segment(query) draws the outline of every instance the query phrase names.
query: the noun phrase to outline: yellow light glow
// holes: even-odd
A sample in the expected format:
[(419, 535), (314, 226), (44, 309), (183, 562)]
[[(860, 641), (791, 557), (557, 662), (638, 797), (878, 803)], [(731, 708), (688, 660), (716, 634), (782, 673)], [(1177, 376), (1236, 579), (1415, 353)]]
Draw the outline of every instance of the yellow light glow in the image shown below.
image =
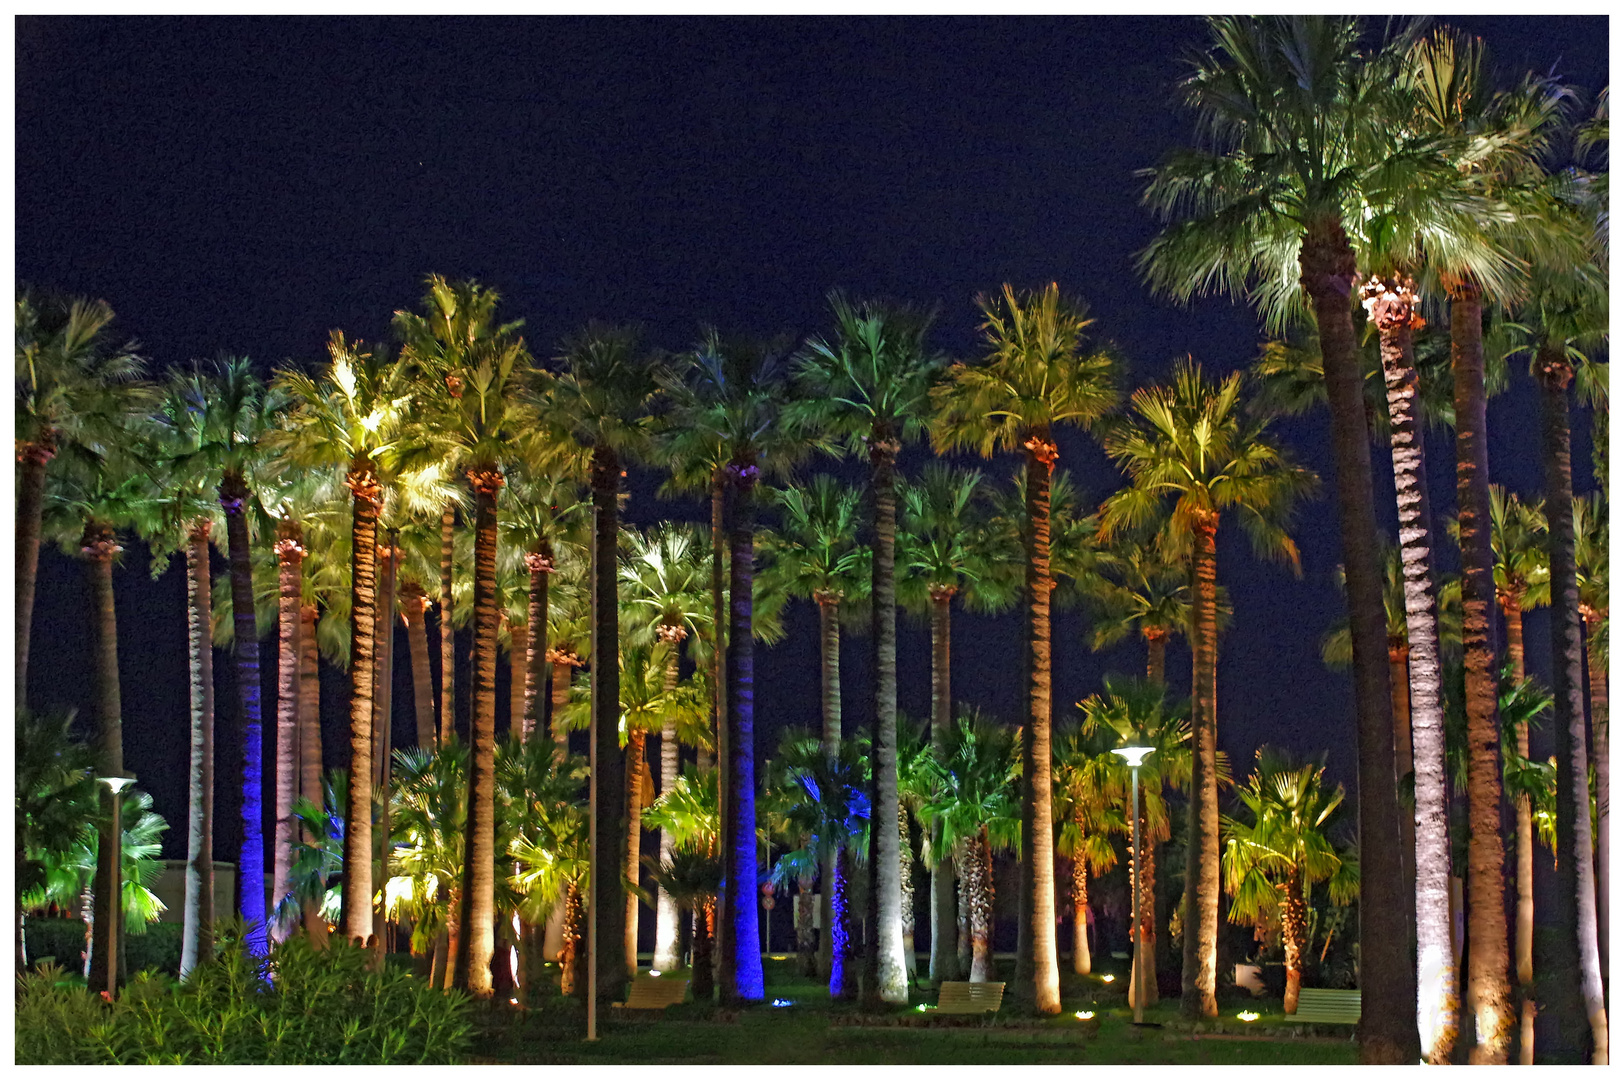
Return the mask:
[(1259, 1013), (1248, 1011), (1244, 1011), (1237, 1014), (1238, 1018), (1245, 1022), (1257, 1021), (1260, 1017)]
[(1102, 976), (1102, 981), (1109, 983), (1114, 981), (1114, 975), (1108, 974)]
[(658, 977), (662, 974), (660, 971), (651, 969), (648, 974), (652, 977)]
[(1088, 1020), (1093, 1018), (1095, 1014), (1091, 1011), (1079, 1011), (1073, 1014), (1079, 1020)]

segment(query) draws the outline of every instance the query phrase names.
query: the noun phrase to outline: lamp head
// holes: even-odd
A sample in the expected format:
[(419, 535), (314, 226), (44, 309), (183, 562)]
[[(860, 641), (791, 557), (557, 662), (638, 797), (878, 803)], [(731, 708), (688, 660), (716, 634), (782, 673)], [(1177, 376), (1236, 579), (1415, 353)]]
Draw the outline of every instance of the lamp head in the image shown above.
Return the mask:
[(1154, 747), (1130, 746), (1116, 749), (1111, 752), (1122, 757), (1132, 767), (1139, 767), (1147, 756), (1154, 752)]
[(97, 778), (100, 783), (107, 785), (114, 794), (118, 794), (134, 783), (136, 778), (132, 775), (115, 775), (111, 776), (101, 776)]

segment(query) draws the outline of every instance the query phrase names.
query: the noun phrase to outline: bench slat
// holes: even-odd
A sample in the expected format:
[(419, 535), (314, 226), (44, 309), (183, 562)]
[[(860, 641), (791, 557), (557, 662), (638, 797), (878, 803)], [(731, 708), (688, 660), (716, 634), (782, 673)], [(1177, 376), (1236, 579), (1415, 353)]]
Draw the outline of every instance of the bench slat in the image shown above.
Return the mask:
[(1358, 1024), (1362, 1014), (1362, 1000), (1360, 990), (1301, 989), (1299, 993), (1298, 1009), (1290, 1018), (1304, 1022), (1323, 1023)]
[(627, 1000), (623, 1003), (616, 1003), (620, 1007), (630, 1009), (663, 1009), (675, 1004), (681, 1004), (685, 999), (689, 980), (676, 979), (638, 978), (633, 981)]
[(963, 1013), (996, 1012), (1000, 1007), (1005, 984), (989, 982), (981, 983), (957, 982), (943, 982), (935, 1011), (948, 1014)]

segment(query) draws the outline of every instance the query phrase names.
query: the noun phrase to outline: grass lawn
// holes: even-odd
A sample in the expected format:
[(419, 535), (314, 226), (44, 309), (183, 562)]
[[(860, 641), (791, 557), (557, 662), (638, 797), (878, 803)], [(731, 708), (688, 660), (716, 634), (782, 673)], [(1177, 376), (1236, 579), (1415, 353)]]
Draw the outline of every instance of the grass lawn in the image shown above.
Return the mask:
[[(830, 1002), (824, 986), (797, 976), (793, 958), (766, 963), (767, 996), (794, 1002), (790, 1007), (753, 1006), (729, 1015), (711, 1005), (690, 1003), (655, 1014), (619, 1015), (619, 1010), (603, 1010), (597, 1043), (585, 1043), (585, 1007), (553, 996), (528, 1013), (503, 1005), (481, 1013), (476, 1044), (479, 1062), (509, 1064), (1227, 1064), (1357, 1064), (1357, 1046), (1347, 1038), (1293, 1037), (1277, 1002), (1236, 1000), (1220, 1012), (1225, 1032), (1217, 1034), (1134, 1027), (1124, 1001), (1125, 970), (1108, 984), (1098, 977), (1063, 976), (1063, 1013), (1058, 1017), (1035, 1018), (1009, 993), (997, 1018), (972, 1027), (846, 1026), (838, 1021), (858, 1015), (854, 1004)], [(1175, 1021), (1177, 1002), (1162, 1002), (1146, 1013), (1148, 1022)], [(935, 991), (915, 990), (911, 1009), (898, 1009), (892, 1017), (917, 1016), (916, 1005), (935, 1001)], [(1246, 1024), (1234, 1016), (1244, 1008), (1262, 1015)], [(1091, 1022), (1076, 1019), (1078, 1010), (1095, 1013)]]

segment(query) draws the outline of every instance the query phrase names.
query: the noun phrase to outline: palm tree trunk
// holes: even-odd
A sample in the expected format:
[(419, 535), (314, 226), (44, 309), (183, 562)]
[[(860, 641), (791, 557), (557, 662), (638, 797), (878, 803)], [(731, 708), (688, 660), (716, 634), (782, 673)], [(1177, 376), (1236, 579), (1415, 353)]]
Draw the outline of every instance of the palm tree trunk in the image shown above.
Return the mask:
[(724, 799), (724, 890), (719, 924), (722, 949), (719, 977), (722, 1003), (727, 1004), (761, 1000), (764, 995), (756, 890), (757, 858), (753, 722), (754, 718), (753, 649), (754, 489), (759, 470), (754, 461), (739, 461), (728, 465), (729, 495), (727, 502), (730, 559), (727, 675), (727, 713)]
[[(712, 677), (715, 700), (714, 733), (719, 760), (726, 760), (726, 679), (727, 618), (725, 611), (726, 566), (725, 479), (723, 466), (719, 465), (713, 470), (711, 491), (712, 537), (712, 630), (713, 634)], [(697, 765), (700, 772), (708, 771), (710, 764), (707, 752), (700, 747)], [(726, 784), (720, 786), (721, 812), (725, 820)]]
[(1302, 960), (1306, 945), (1306, 907), (1299, 873), (1294, 871), (1288, 877), (1286, 883), (1286, 895), (1282, 908), (1282, 933), (1285, 955), (1286, 981), (1283, 1010), (1287, 1015), (1294, 1015), (1297, 1010), (1302, 974)]
[(1057, 1014), (1060, 1009), (1054, 885), (1052, 805), (1052, 699), (1050, 606), (1052, 587), (1050, 568), (1050, 476), (1058, 451), (1046, 428), (1032, 431), (1026, 443), (1026, 533), (1027, 680), (1028, 714), (1022, 726), (1022, 795), (1020, 941), (1017, 952), (1016, 982), (1023, 992), (1029, 979), (1034, 1007), (1042, 1014)]
[(426, 631), (426, 613), (428, 602), (422, 587), (415, 582), (408, 582), (401, 588), (401, 613), (406, 626), (412, 676), (415, 725), (417, 747), (432, 751), (435, 746), (435, 709), (433, 697), (433, 685)]
[[(1530, 800), (1526, 796), (1518, 796), (1514, 802), (1516, 842), (1516, 883), (1515, 964), (1520, 1012), (1519, 1065), (1534, 1064), (1535, 1014), (1535, 996), (1533, 954), (1534, 919), (1534, 885), (1533, 880), (1534, 842)], [(1506, 629), (1507, 656), (1510, 662), (1513, 679), (1520, 683), (1526, 676), (1522, 623), (1523, 613), (1519, 597), (1515, 593), (1500, 591), (1499, 599)], [(1530, 750), (1527, 723), (1517, 725), (1516, 737), (1518, 754), (1526, 759)]]
[(1412, 1062), (1419, 1052), (1414, 1015), (1414, 975), (1408, 947), (1402, 867), (1396, 844), (1382, 844), (1375, 838), (1399, 836), (1399, 811), (1393, 761), (1391, 701), (1386, 660), (1386, 619), (1379, 559), (1368, 428), (1348, 294), (1357, 273), (1353, 252), (1341, 225), (1333, 216), (1308, 221), (1299, 255), (1302, 285), (1310, 298), (1319, 332), (1330, 419), (1352, 643), (1358, 746), (1359, 833), (1362, 838), (1361, 984), (1381, 991), (1366, 995), (1360, 1028), (1361, 1061), (1367, 1064)]
[(993, 976), (991, 951), (992, 905), (994, 897), (991, 857), (987, 836), (983, 827), (982, 832), (971, 839), (966, 851), (967, 857), (961, 869), (966, 874), (971, 952), (969, 982), (990, 982)]
[(495, 944), (495, 830), (494, 775), (497, 639), (501, 613), (496, 592), (497, 498), (504, 481), (501, 472), (492, 465), (468, 471), (475, 495), (475, 557), (473, 589), (475, 627), (467, 823), (461, 895), (460, 943), (453, 985), (481, 999), (490, 997), (493, 992), (491, 967)]
[(1148, 626), (1141, 629), (1147, 645), (1147, 678), (1151, 681), (1165, 685), (1165, 655), (1168, 632), (1165, 628)]
[[(875, 680), (875, 703), (869, 795), (873, 822), (895, 821), (899, 802), (897, 767), (896, 695), (895, 515), (895, 456), (900, 447), (889, 431), (881, 430), (870, 444), (871, 486), (873, 493), (873, 554), (871, 578), (871, 631)], [(881, 1002), (907, 1003), (908, 993), (902, 947), (899, 837), (892, 828), (872, 827), (869, 834), (867, 920), (862, 996), (865, 1008), (877, 1008)]]
[(830, 920), (827, 924), (830, 944), (829, 992), (832, 1000), (849, 1000), (856, 996), (857, 988), (855, 974), (851, 969), (851, 953), (847, 882), (849, 877), (850, 852), (842, 847), (835, 853), (833, 872), (829, 888)]
[(523, 733), (526, 742), (542, 727), (544, 713), (544, 688), (547, 678), (549, 599), (550, 578), (555, 569), (551, 543), (543, 537), (525, 559), (530, 575), (527, 624), (531, 631), (527, 640)]
[[(123, 775), (121, 708), (112, 564), (121, 549), (112, 528), (90, 520), (86, 525), (80, 547), (89, 571), (92, 597), (95, 651), (97, 743), (101, 776)], [(111, 926), (116, 918), (118, 898), (110, 895), (121, 860), (120, 825), (101, 816), (97, 850), (96, 887), (93, 898), (93, 928)], [(108, 939), (98, 928), (90, 957), (89, 984), (92, 989), (108, 986), (110, 950), (102, 946)], [(119, 800), (97, 784), (102, 806), (117, 806)]]
[[(930, 745), (940, 755), (945, 755), (947, 734), (952, 722), (951, 673), (951, 605), (955, 587), (932, 587), (931, 596), (932, 667), (931, 724)], [(929, 976), (933, 984), (960, 978), (955, 943), (949, 929), (956, 925), (955, 894), (951, 859), (941, 859), (931, 870), (931, 946)], [(942, 824), (938, 821), (931, 826), (932, 843), (940, 843)]]
[(352, 492), (350, 719), (349, 777), (342, 858), (343, 887), (340, 931), (347, 941), (362, 945), (372, 932), (372, 750), (373, 702), (375, 687), (375, 616), (378, 604), (376, 539), (381, 487), (372, 462), (360, 457), (352, 463), (346, 481)]
[(438, 628), (441, 666), (440, 721), (440, 745), (446, 745), (455, 729), (455, 643), (452, 622), (454, 610), (453, 584), (454, 562), (454, 531), (456, 515), (456, 501), (448, 501), (442, 513), (441, 528), (440, 591)]
[[(325, 805), (322, 785), (323, 765), (320, 713), (316, 604), (301, 605), (300, 672), (300, 790), (303, 797), (319, 808)], [(319, 899), (307, 898), (302, 905), (302, 920), (306, 932), (315, 948), (326, 948), (329, 930), (326, 920), (321, 916)], [(306, 830), (306, 843), (314, 843), (315, 837)], [(324, 874), (320, 882), (325, 889), (326, 879)]]
[(461, 949), (462, 935), (462, 915), (461, 890), (460, 885), (450, 889), (448, 896), (447, 919), (445, 932), (447, 945), (443, 989), (452, 989), (455, 984), (455, 974)]
[(912, 848), (911, 833), (907, 810), (899, 804), (897, 820), (899, 835), (899, 877), (901, 897), (902, 947), (906, 984), (911, 988), (917, 979), (917, 959), (914, 946), (915, 924), (915, 901), (913, 883), (913, 867), (914, 853)]
[[(1577, 588), (1567, 387), (1573, 373), (1558, 348), (1548, 347), (1538, 355), (1537, 376), (1542, 388), (1542, 425), (1550, 562), (1552, 643), (1557, 773), (1558, 942), (1553, 952), (1552, 971), (1579, 975), (1555, 980), (1553, 1010), (1561, 1027), (1558, 1050), (1562, 1060), (1608, 1064), (1609, 1046), (1598, 942), (1597, 907), (1590, 824), (1590, 804), (1582, 684), (1583, 646)], [(1577, 1004), (1588, 1021), (1591, 1046), (1585, 1047)]]
[(1075, 975), (1089, 975), (1092, 970), (1092, 959), (1087, 930), (1089, 905), (1088, 886), (1088, 865), (1082, 851), (1082, 837), (1083, 823), (1079, 814), (1076, 821), (1078, 840), (1072, 859), (1073, 941), (1073, 966)]
[[(680, 909), (671, 894), (662, 886), (658, 889), (656, 901), (656, 931), (653, 968), (662, 971), (673, 970), (680, 966), (681, 958), (679, 938)], [(675, 720), (667, 720), (662, 729), (660, 755), (661, 765), (660, 794), (672, 791), (679, 774), (679, 748)], [(661, 829), (659, 857), (662, 866), (672, 859), (675, 853), (675, 835), (668, 829)], [(679, 682), (678, 654), (673, 647), (665, 675), (665, 689), (668, 694), (675, 690)]]
[(714, 972), (714, 940), (711, 933), (713, 908), (713, 902), (694, 912), (694, 928), (691, 987), (695, 1001), (710, 1004), (715, 991)]
[(54, 439), (48, 430), (38, 442), (22, 444), (18, 449), (19, 464), (16, 536), (16, 657), (15, 690), (17, 706), (26, 706), (27, 676), (31, 635), (31, 621), (35, 595), (47, 466), (54, 454)]
[[(388, 855), (391, 849), (390, 800), (389, 796), (392, 746), (392, 705), (396, 568), (399, 552), (396, 546), (397, 530), (389, 529), (379, 553), (379, 594), (374, 626), (375, 661), (376, 665), (373, 729), (373, 782), (378, 804), (378, 817), (375, 831), (377, 866), (375, 886), (381, 891), (389, 879)], [(374, 911), (373, 926), (377, 942), (379, 966), (388, 951), (388, 927), (383, 905), (379, 904)]]
[(1501, 763), (1495, 659), (1493, 559), (1491, 544), (1480, 294), (1471, 285), (1460, 285), (1451, 291), (1451, 326), (1457, 456), (1457, 495), (1462, 572), (1462, 627), (1466, 685), (1469, 828), (1467, 897), (1469, 914), (1468, 994), (1476, 1020), (1476, 1044), (1470, 1059), (1477, 1064), (1506, 1064), (1514, 1026), (1510, 1000), (1508, 938), (1503, 901), (1503, 847), (1501, 839)]
[(553, 662), (551, 685), (552, 735), (561, 757), (567, 753), (568, 743), (568, 731), (564, 724), (563, 712), (569, 703), (572, 677), (574, 666), (572, 657), (558, 652)]
[(956, 867), (958, 924), (957, 929), (957, 959), (960, 972), (969, 972), (972, 961), (972, 939), (969, 920), (970, 898), (967, 863), (969, 857), (967, 848), (962, 842), (952, 856)]
[[(822, 739), (823, 753), (831, 758), (838, 755), (841, 739), (842, 710), (840, 674), (841, 630), (839, 620), (840, 593), (820, 590), (814, 597), (819, 606)], [(824, 854), (820, 872), (823, 884), (820, 900), (820, 921), (822, 928), (818, 949), (818, 973), (826, 978), (831, 974), (832, 945), (832, 883), (835, 879), (839, 849), (831, 844)]]
[(248, 927), (246, 939), (252, 955), (263, 955), (267, 950), (264, 869), (262, 770), (263, 739), (262, 735), (260, 670), (246, 504), (250, 492), (240, 473), (226, 472), (219, 486), (219, 499), (226, 516), (234, 631), (234, 648), (240, 723), (243, 741), (242, 806), (243, 836), (238, 865), (238, 912)]
[(1387, 399), (1404, 583), (1407, 636), (1399, 653), (1389, 641), (1390, 689), (1394, 716), (1395, 770), (1398, 777), (1414, 771), (1415, 814), (1401, 814), (1400, 835), (1403, 841), (1404, 913), (1413, 915), (1417, 954), (1417, 1025), (1423, 1058), (1432, 1064), (1448, 1063), (1458, 1032), (1457, 966), (1449, 915), (1450, 865), (1441, 684), (1437, 626), (1437, 589), (1431, 566), (1431, 518), (1426, 474), (1424, 433), (1418, 415), (1418, 379), (1413, 357), (1413, 331), (1418, 321), (1412, 284), (1372, 280), (1363, 291), (1372, 319), (1378, 327)]
[[(302, 580), (302, 530), (298, 522), (285, 519), (278, 524), (278, 538), (274, 546), (279, 566), (279, 627), (275, 830), (273, 844), (273, 904), (279, 906), (288, 893), (294, 827), (292, 807), (297, 787), (296, 767), (299, 735)], [(294, 928), (294, 919), (276, 920), (274, 940), (284, 940)]]
[(798, 974), (805, 978), (812, 978), (817, 976), (817, 946), (814, 924), (814, 916), (816, 896), (814, 889), (815, 878), (811, 875), (804, 875), (797, 878), (795, 902), (795, 920)]
[[(1147, 1005), (1154, 1005), (1160, 1000), (1157, 982), (1156, 861), (1156, 840), (1143, 824), (1146, 820), (1142, 811), (1141, 855), (1144, 867), (1140, 888), (1141, 920), (1139, 930), (1141, 947), (1138, 979)], [(1141, 805), (1144, 797), (1142, 792)]]
[(187, 535), (188, 644), (191, 717), (191, 754), (189, 771), (188, 846), (180, 974), (184, 981), (197, 964), (212, 959), (214, 911), (213, 838), (213, 740), (214, 712), (213, 659), (210, 638), (212, 595), (209, 560), (210, 521), (204, 517), (194, 522)]
[(611, 448), (601, 445), (593, 449), (591, 478), (595, 513), (593, 594), (594, 630), (591, 673), (594, 683), (592, 733), (592, 781), (596, 788), (596, 862), (591, 871), (597, 955), (588, 959), (594, 966), (597, 995), (600, 1001), (617, 1001), (626, 983), (623, 930), (625, 893), (620, 881), (622, 847), (613, 838), (624, 835), (626, 800), (623, 759), (619, 746), (619, 614), (616, 566), (620, 472), (619, 458)]
[[(639, 729), (629, 729), (625, 757), (625, 783), (627, 804), (624, 818), (623, 871), (629, 882), (640, 885), (642, 828), (641, 824), (643, 779), (645, 769), (646, 733)], [(638, 960), (639, 896), (627, 889), (624, 902), (623, 943), (628, 978), (636, 978)]]
[(524, 720), (529, 647), (528, 625), (508, 617), (507, 624), (510, 639), (509, 658), (510, 680), (509, 711), (509, 733), (523, 741), (528, 738)]
[(1184, 907), (1183, 1014), (1195, 1018), (1216, 1016), (1216, 963), (1219, 878), (1219, 850), (1216, 760), (1216, 535), (1219, 515), (1210, 511), (1194, 523), (1193, 600), (1190, 635), (1194, 667), (1192, 724), (1193, 744)]
[(1608, 687), (1607, 661), (1597, 643), (1596, 633), (1604, 616), (1601, 612), (1590, 612), (1581, 607), (1584, 625), (1589, 638), (1586, 655), (1590, 695), (1590, 734), (1596, 790), (1596, 888), (1599, 954), (1602, 971), (1609, 971), (1609, 923), (1610, 837)]

